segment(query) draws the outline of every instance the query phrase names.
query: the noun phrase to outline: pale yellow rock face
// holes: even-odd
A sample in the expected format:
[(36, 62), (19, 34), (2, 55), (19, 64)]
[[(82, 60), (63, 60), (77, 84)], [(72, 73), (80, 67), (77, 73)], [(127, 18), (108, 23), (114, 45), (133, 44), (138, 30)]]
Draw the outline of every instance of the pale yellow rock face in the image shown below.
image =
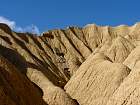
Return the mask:
[(135, 47), (133, 44), (123, 37), (122, 36), (118, 36), (114, 41), (110, 47), (106, 52), (106, 55), (114, 62), (122, 63), (128, 56), (130, 53)]
[(82, 64), (74, 75), (70, 80), (65, 87), (67, 93), (68, 93), (74, 98), (78, 100), (78, 102), (82, 104), (83, 105), (105, 105), (114, 92), (120, 85), (123, 81), (125, 77), (127, 77), (130, 71), (127, 67), (122, 64), (117, 63), (113, 63), (105, 59), (106, 58), (102, 56), (104, 55), (94, 55), (93, 58), (88, 58), (91, 60), (92, 64), (88, 65), (86, 62), (86, 61)]
[(131, 26), (122, 25), (114, 27), (106, 26), (98, 26), (94, 24), (89, 24), (82, 28), (76, 27), (70, 27), (63, 29), (49, 30), (48, 32), (44, 32), (39, 36), (29, 33), (18, 33), (11, 30), (8, 26), (4, 24), (0, 24), (0, 105), (140, 105), (140, 47), (140, 23), (136, 23), (135, 25)]
[(140, 60), (139, 62), (140, 58), (140, 46), (137, 46), (129, 55), (127, 58), (126, 60), (125, 58), (125, 61), (123, 63), (128, 66), (131, 70), (136, 69), (140, 69)]
[(50, 105), (77, 105), (77, 103), (76, 103), (71, 99), (67, 93), (65, 93), (65, 91), (59, 87), (56, 86), (49, 81), (47, 77), (45, 77), (45, 75), (41, 72), (34, 69), (29, 68), (29, 70), (27, 71), (29, 71), (27, 76), (32, 80), (30, 81), (32, 81), (42, 89), (43, 93), (43, 97), (44, 101), (48, 103)]
[(136, 69), (138, 70), (136, 70), (132, 72), (128, 75), (120, 86), (114, 93), (113, 95), (109, 100), (107, 104), (108, 105), (139, 105), (140, 103), (140, 99), (139, 101), (140, 97), (140, 80), (139, 82), (140, 74), (140, 70)]

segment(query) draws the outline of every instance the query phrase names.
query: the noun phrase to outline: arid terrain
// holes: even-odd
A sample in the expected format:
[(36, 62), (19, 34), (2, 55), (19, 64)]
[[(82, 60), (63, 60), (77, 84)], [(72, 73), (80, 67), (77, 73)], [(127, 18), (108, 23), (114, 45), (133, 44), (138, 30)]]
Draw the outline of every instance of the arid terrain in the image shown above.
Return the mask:
[(44, 32), (40, 35), (37, 35), (29, 33), (20, 33), (12, 31), (7, 25), (1, 23), (0, 26), (0, 105), (140, 105), (140, 23), (136, 23), (136, 24), (132, 26), (122, 25), (114, 27), (108, 26), (98, 26), (94, 24), (90, 24), (85, 26), (81, 28), (77, 27), (70, 27), (63, 29), (49, 30), (48, 32)]

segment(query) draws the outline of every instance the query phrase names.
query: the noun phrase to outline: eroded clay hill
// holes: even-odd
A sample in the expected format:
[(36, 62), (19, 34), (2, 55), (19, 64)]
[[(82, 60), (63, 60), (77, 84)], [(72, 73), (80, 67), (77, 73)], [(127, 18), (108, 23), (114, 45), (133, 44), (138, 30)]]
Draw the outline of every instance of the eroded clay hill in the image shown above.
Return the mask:
[(128, 26), (122, 25), (115, 27), (103, 26), (99, 26), (92, 24), (86, 26), (82, 28), (74, 27), (69, 27), (63, 30), (62, 29), (52, 30), (43, 33), (39, 36), (28, 33), (18, 33), (11, 30), (8, 26), (4, 24), (0, 24), (0, 105), (140, 105), (140, 23), (136, 23), (136, 24), (132, 26)]

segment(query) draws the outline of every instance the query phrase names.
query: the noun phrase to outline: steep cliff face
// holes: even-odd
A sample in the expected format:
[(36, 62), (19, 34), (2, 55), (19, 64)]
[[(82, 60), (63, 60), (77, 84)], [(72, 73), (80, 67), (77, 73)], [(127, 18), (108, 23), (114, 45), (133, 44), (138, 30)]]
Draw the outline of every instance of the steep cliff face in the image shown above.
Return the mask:
[(131, 105), (140, 105), (139, 90), (139, 71), (140, 67), (139, 64), (140, 26), (140, 22), (132, 26), (127, 26), (123, 25), (115, 27), (103, 26), (99, 26), (92, 24), (86, 26), (82, 28), (74, 27), (69, 27), (65, 29), (52, 30), (43, 33), (39, 36), (29, 33), (18, 33), (11, 30), (8, 26), (4, 24), (0, 24), (0, 101), (1, 105), (68, 105)]

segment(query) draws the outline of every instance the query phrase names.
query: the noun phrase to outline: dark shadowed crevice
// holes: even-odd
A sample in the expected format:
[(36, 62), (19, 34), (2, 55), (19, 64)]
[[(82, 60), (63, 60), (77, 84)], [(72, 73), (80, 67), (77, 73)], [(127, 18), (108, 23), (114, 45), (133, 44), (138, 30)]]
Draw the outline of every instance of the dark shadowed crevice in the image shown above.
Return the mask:
[(1, 40), (2, 39), (10, 45), (12, 45), (12, 43), (8, 37), (4, 36), (2, 36), (0, 35)]
[(0, 29), (1, 29), (6, 33), (10, 35), (12, 34), (12, 31), (9, 26), (3, 23), (0, 23)]
[(16, 66), (14, 67), (16, 67), (20, 70), (22, 71), (20, 72), (26, 73), (26, 70), (27, 66), (26, 61), (23, 56), (22, 56), (16, 51), (5, 47), (1, 45), (0, 46), (0, 54), (8, 60), (14, 65)]

